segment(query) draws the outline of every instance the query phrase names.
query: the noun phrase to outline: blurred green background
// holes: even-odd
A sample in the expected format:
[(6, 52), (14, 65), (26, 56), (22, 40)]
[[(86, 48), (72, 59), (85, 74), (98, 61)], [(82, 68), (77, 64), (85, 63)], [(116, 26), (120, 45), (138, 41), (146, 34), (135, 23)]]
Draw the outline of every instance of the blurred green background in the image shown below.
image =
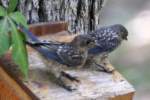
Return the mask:
[(136, 90), (136, 94), (135, 95), (134, 100), (150, 100), (150, 0), (106, 0), (106, 2), (101, 12), (101, 26), (109, 25), (119, 23), (124, 25), (128, 29), (129, 33), (128, 41), (123, 42), (123, 44), (116, 50), (110, 54), (110, 59), (115, 68), (119, 70), (119, 71), (129, 82), (133, 84)]

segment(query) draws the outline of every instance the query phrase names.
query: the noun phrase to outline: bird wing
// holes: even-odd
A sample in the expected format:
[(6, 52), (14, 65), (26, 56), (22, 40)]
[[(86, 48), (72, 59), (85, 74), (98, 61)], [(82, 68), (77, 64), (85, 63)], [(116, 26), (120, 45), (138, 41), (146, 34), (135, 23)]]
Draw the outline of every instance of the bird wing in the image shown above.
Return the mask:
[(39, 52), (41, 53), (39, 54), (41, 54), (46, 58), (50, 60), (52, 60), (56, 61), (61, 64), (65, 64), (64, 63), (60, 58), (56, 52), (57, 51), (51, 51), (49, 48), (45, 47), (38, 47), (34, 48)]
[(39, 52), (45, 57), (48, 59), (56, 61), (59, 63), (64, 64), (64, 63), (60, 57), (57, 53), (57, 52), (62, 45), (65, 45), (62, 43), (50, 41), (48, 42), (44, 43), (46, 42), (36, 42), (32, 43), (28, 42), (28, 44)]
[(83, 57), (81, 53), (75, 48), (69, 45), (65, 45), (61, 47), (57, 52), (57, 53), (61, 59), (66, 65), (71, 66), (76, 66), (81, 64), (83, 60)]
[[(54, 60), (62, 64), (65, 64), (69, 66), (75, 66), (81, 64), (83, 57), (78, 50), (74, 48), (70, 45), (68, 45), (64, 43), (55, 42), (49, 41), (49, 42), (48, 44), (41, 43), (40, 42), (41, 42), (34, 34), (25, 28), (23, 27), (19, 27), (21, 31), (25, 33), (31, 41), (32, 41), (36, 43), (36, 44), (37, 45), (29, 45), (31, 46), (41, 53), (42, 55), (48, 59)], [(40, 43), (38, 43), (35, 42), (39, 42)]]
[[(59, 51), (60, 48), (64, 47), (63, 44), (63, 43), (49, 41), (49, 43), (47, 44), (40, 43), (41, 41), (31, 32), (27, 29), (19, 25), (18, 24), (19, 29), (28, 36), (28, 37), (31, 41), (36, 43), (36, 45), (30, 44), (30, 46), (34, 48), (38, 51), (45, 57), (48, 59), (54, 60), (62, 64), (69, 64), (70, 61), (71, 63), (71, 59), (73, 59), (78, 58), (76, 57), (68, 57), (69, 54), (65, 52), (66, 49), (68, 53), (70, 51), (68, 51), (69, 49), (64, 48), (64, 50)], [(74, 60), (72, 61), (75, 62)], [(77, 60), (76, 62), (78, 62)]]
[(57, 61), (59, 63), (64, 64), (70, 66), (76, 66), (81, 64), (82, 62), (83, 57), (79, 51), (75, 48), (72, 46), (68, 44), (58, 42), (54, 42), (50, 41), (49, 43), (36, 43), (32, 44), (32, 48), (33, 47), (38, 51), (45, 57), (52, 60)]
[(95, 41), (95, 45), (97, 45), (93, 48), (89, 49), (88, 53), (92, 54), (96, 54), (104, 52), (109, 52), (113, 50), (120, 44), (120, 40), (118, 40), (118, 35), (111, 30), (107, 28), (107, 29), (104, 27), (100, 29), (93, 32), (89, 33), (94, 39)]

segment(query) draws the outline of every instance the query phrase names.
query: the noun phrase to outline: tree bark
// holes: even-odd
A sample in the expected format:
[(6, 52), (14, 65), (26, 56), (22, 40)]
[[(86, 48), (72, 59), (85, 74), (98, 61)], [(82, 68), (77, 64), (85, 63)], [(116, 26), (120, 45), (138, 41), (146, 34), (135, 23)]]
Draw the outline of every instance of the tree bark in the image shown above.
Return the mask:
[[(58, 21), (67, 21), (69, 24), (68, 30), (71, 32), (75, 33), (78, 32), (83, 33), (88, 32), (95, 29), (96, 27), (100, 22), (100, 11), (102, 7), (104, 0), (19, 0), (18, 8), (26, 17), (29, 23), (47, 22)], [(2, 4), (6, 7), (8, 5), (8, 1), (10, 0), (1, 0)]]

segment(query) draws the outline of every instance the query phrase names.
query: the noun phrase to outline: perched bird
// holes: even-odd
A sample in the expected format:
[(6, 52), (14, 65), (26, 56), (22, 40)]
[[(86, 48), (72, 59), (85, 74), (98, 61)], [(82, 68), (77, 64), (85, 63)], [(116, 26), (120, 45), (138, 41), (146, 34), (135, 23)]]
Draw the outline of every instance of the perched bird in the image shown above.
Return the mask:
[(75, 37), (70, 43), (66, 43), (54, 41), (40, 42), (25, 42), (28, 44), (32, 47), (36, 49), (38, 51), (45, 57), (48, 59), (56, 61), (61, 64), (63, 64), (69, 67), (74, 67), (82, 65), (86, 60), (88, 52), (88, 49), (92, 47), (94, 47), (94, 39), (92, 42), (91, 38), (86, 35), (79, 35)]
[(90, 39), (92, 38), (88, 36), (90, 35), (77, 35), (71, 42), (67, 43), (50, 41), (46, 42), (42, 42), (32, 33), (28, 30), (23, 27), (20, 26), (19, 28), (22, 32), (26, 34), (29, 39), (29, 41), (27, 41), (27, 45), (28, 44), (35, 49), (41, 53), (46, 59), (48, 65), (51, 65), (50, 68), (49, 67), (51, 73), (58, 79), (62, 86), (69, 90), (73, 90), (76, 89), (76, 83), (80, 82), (79, 81), (76, 77), (72, 76), (64, 71), (63, 67), (65, 66), (74, 68), (81, 67), (85, 64), (88, 54), (88, 49), (94, 47), (94, 40)]
[[(111, 72), (114, 70), (107, 68), (106, 63), (108, 63), (107, 57), (109, 53), (116, 49), (121, 43), (123, 40), (127, 40), (128, 32), (126, 28), (122, 25), (118, 24), (114, 24), (116, 25), (106, 26), (101, 28), (87, 34), (90, 35), (95, 41), (95, 47), (90, 49), (89, 50), (88, 52), (90, 56), (89, 55), (89, 59), (93, 58), (96, 65), (100, 67), (105, 71), (107, 72)], [(100, 60), (99, 62), (99, 58), (101, 58), (101, 61)], [(100, 62), (99, 64), (96, 63)], [(98, 56), (102, 56), (100, 57)], [(97, 59), (98, 61), (96, 61)]]

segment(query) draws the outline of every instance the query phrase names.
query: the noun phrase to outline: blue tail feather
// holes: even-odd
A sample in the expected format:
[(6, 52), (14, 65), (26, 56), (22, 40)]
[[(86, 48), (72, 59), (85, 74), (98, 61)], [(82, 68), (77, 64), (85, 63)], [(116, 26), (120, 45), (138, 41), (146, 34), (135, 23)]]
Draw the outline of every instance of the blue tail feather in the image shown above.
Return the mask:
[(31, 40), (32, 41), (36, 42), (40, 42), (38, 38), (31, 32), (27, 29), (23, 27), (20, 26), (20, 28), (22, 32), (27, 34), (27, 35)]
[[(38, 51), (45, 57), (49, 59), (54, 60), (62, 64), (63, 64), (62, 60), (60, 59), (56, 52), (51, 52), (50, 50), (43, 48), (40, 46), (38, 47), (32, 47), (34, 48)], [(40, 40), (31, 32), (27, 29), (23, 27), (19, 27), (22, 28), (20, 30), (27, 35), (30, 40), (31, 38), (31, 41), (36, 42), (40, 42)]]

